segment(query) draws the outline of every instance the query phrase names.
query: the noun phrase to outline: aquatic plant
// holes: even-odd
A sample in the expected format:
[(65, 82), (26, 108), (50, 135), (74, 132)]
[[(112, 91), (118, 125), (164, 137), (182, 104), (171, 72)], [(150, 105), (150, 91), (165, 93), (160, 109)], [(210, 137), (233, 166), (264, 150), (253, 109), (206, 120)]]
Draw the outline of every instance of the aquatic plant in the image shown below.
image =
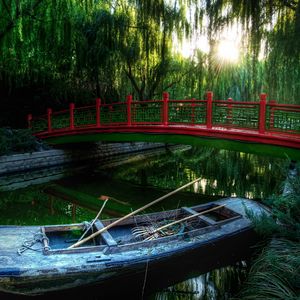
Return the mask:
[(299, 243), (282, 238), (273, 238), (263, 252), (255, 261), (250, 270), (248, 278), (243, 287), (237, 299), (253, 300), (262, 299), (266, 300), (277, 299), (296, 299), (300, 291), (300, 250)]
[(287, 176), (287, 180), (284, 187), (289, 187), (288, 191), (278, 196), (273, 196), (265, 201), (272, 209), (272, 214), (269, 216), (265, 215), (262, 219), (258, 219), (253, 216), (251, 217), (255, 225), (256, 230), (265, 237), (269, 237), (269, 241), (260, 255), (257, 257), (252, 266), (247, 280), (237, 298), (246, 300), (257, 299), (299, 299), (300, 295), (300, 179), (296, 176)]

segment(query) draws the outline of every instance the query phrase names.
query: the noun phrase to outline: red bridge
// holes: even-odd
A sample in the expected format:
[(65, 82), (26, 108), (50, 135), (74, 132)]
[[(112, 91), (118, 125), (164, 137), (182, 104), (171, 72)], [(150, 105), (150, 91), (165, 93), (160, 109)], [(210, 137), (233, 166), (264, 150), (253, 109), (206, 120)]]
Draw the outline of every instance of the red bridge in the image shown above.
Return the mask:
[(207, 92), (206, 100), (189, 99), (185, 100), (169, 100), (169, 93), (163, 93), (163, 100), (133, 101), (131, 95), (127, 96), (126, 102), (103, 104), (99, 98), (94, 105), (82, 107), (76, 107), (72, 102), (67, 110), (54, 112), (49, 108), (46, 115), (35, 117), (28, 115), (28, 125), (36, 136), (46, 140), (53, 144), (100, 140), (111, 141), (138, 141), (165, 142), (189, 144), (206, 145), (245, 152), (272, 155), (296, 159), (300, 159), (300, 105), (278, 104), (275, 100), (267, 101), (266, 94), (260, 94), (260, 102), (248, 102), (234, 101), (230, 98), (226, 100), (213, 100), (213, 92)]

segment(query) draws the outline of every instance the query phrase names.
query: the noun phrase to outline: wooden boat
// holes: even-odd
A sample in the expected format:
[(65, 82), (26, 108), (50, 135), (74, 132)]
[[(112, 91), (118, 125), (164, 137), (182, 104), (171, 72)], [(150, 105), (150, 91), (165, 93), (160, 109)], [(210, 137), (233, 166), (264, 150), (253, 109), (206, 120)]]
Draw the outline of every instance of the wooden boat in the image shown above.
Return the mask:
[[(241, 198), (228, 198), (192, 207), (184, 207), (173, 210), (133, 216), (103, 232), (91, 240), (75, 248), (69, 248), (88, 229), (88, 235), (114, 222), (114, 220), (96, 220), (91, 229), (88, 222), (77, 224), (41, 226), (0, 226), (0, 291), (9, 293), (33, 295), (56, 291), (69, 289), (81, 286), (99, 284), (112, 280), (139, 273), (144, 273), (146, 268), (158, 268), (165, 262), (171, 259), (175, 259), (196, 251), (202, 258), (209, 254), (212, 249), (218, 247), (222, 241), (235, 239), (237, 241), (244, 235), (253, 230), (251, 222), (247, 216), (247, 210), (258, 216), (268, 212), (266, 208), (254, 201)], [(178, 220), (176, 224), (153, 234), (153, 228), (161, 227)], [(240, 247), (236, 243), (233, 247)]]

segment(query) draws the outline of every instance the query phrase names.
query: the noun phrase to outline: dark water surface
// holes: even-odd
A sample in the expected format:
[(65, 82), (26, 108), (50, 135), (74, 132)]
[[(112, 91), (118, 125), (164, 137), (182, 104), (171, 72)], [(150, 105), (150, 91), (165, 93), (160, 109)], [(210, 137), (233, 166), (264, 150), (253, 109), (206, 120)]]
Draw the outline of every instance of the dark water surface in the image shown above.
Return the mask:
[[(188, 206), (206, 202), (228, 196), (236, 196), (257, 199), (265, 198), (280, 190), (280, 186), (286, 175), (285, 171), (287, 162), (282, 160), (222, 150), (192, 148), (188, 151), (182, 151), (169, 152), (165, 155), (132, 164), (128, 164), (112, 169), (102, 170), (96, 165), (89, 172), (60, 180), (55, 183), (73, 190), (98, 198), (102, 194), (131, 204), (132, 210), (140, 207), (192, 180), (201, 177), (198, 183), (152, 207), (148, 211), (164, 210), (184, 206)], [(157, 272), (146, 270), (144, 274), (105, 286), (83, 288), (73, 291), (35, 297), (35, 299), (53, 299), (57, 297), (71, 297), (77, 299), (106, 299), (125, 296), (130, 299), (228, 299), (237, 292), (248, 271), (250, 255), (253, 249), (242, 249), (233, 255), (225, 246), (221, 250), (202, 258), (188, 257), (181, 261), (172, 262)], [(52, 183), (36, 186), (9, 192), (1, 193), (0, 206), (0, 224), (32, 225), (37, 224), (55, 224), (77, 222), (93, 219), (97, 213), (55, 198), (51, 203), (49, 197), (42, 191)], [(9, 295), (0, 295), (0, 299), (13, 299)], [(104, 212), (101, 218), (110, 217), (108, 213)]]

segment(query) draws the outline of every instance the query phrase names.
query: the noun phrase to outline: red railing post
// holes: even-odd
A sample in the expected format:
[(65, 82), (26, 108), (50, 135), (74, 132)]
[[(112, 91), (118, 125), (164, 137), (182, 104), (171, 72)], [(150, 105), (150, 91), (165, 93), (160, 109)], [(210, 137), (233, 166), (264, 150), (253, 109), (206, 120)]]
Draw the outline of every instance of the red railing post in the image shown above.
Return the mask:
[(269, 101), (270, 109), (270, 122), (269, 129), (272, 130), (274, 129), (274, 111), (275, 109), (274, 105), (276, 105), (276, 100), (271, 100)]
[(53, 109), (49, 108), (47, 110), (47, 116), (48, 130), (49, 133), (52, 132), (52, 126), (51, 122), (52, 110)]
[(169, 93), (165, 92), (163, 92), (163, 126), (168, 126), (168, 107), (169, 97)]
[(101, 106), (101, 100), (102, 99), (98, 98), (96, 100), (96, 127), (100, 127), (101, 125), (101, 120), (100, 116), (101, 110), (100, 112)]
[(32, 114), (28, 114), (27, 117), (28, 130), (29, 129), (33, 128), (32, 127)]
[(213, 128), (212, 127), (212, 106), (213, 96), (213, 92), (209, 91), (207, 93), (207, 103), (206, 120), (206, 127), (209, 129)]
[(71, 130), (74, 129), (74, 111), (75, 105), (74, 103), (70, 103), (69, 105), (70, 119), (70, 128)]
[(131, 126), (131, 107), (132, 99), (132, 95), (128, 95), (127, 98), (127, 125), (130, 126)]
[(260, 134), (264, 134), (265, 133), (265, 129), (266, 111), (266, 94), (262, 93), (261, 95), (260, 93), (260, 100), (259, 117), (259, 132)]
[(195, 124), (195, 98), (192, 98), (191, 107), (192, 107), (191, 112), (191, 118), (192, 126), (196, 125)]
[(232, 125), (232, 104), (233, 100), (232, 98), (228, 98), (227, 113), (227, 123), (228, 125)]

